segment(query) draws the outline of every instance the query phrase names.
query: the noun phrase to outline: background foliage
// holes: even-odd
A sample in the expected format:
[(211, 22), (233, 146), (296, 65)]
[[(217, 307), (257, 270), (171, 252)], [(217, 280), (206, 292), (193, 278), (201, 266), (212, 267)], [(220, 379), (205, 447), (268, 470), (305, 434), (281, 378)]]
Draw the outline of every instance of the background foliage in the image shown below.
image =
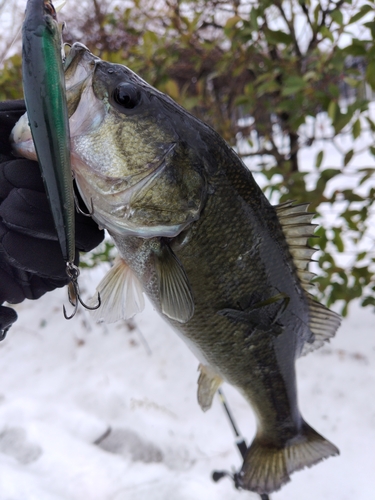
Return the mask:
[[(364, 305), (375, 305), (375, 281), (374, 222), (375, 122), (369, 108), (375, 89), (375, 2), (349, 0), (323, 1), (285, 0), (230, 1), (212, 0), (130, 0), (113, 5), (111, 0), (89, 0), (80, 2), (80, 8), (66, 6), (66, 41), (81, 41), (103, 59), (128, 65), (150, 83), (170, 95), (192, 113), (211, 125), (237, 150), (256, 173), (256, 178), (272, 201), (281, 202), (291, 199), (308, 203), (325, 224), (316, 231), (320, 238), (312, 242), (319, 249), (316, 284), (320, 295), (329, 305), (340, 301), (344, 315), (351, 300), (359, 297)], [(0, 75), (0, 99), (14, 98), (23, 94), (20, 85), (20, 57), (16, 55), (6, 61)], [(341, 164), (329, 164), (332, 147), (338, 151), (342, 159)], [(305, 168), (305, 155), (314, 156), (314, 167)], [(356, 163), (356, 156), (364, 151), (369, 154)]]

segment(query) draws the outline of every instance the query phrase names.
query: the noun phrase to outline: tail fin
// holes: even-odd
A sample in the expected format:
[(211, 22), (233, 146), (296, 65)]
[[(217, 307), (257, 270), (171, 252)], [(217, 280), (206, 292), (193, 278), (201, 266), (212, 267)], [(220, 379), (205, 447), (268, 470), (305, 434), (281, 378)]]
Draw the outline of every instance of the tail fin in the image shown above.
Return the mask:
[(304, 422), (302, 429), (299, 435), (292, 439), (282, 448), (274, 446), (268, 443), (262, 443), (261, 438), (255, 438), (248, 451), (240, 474), (240, 484), (242, 488), (262, 494), (268, 494), (278, 490), (286, 483), (290, 481), (290, 474), (306, 467), (310, 467), (326, 458), (339, 454), (339, 450), (331, 443)]

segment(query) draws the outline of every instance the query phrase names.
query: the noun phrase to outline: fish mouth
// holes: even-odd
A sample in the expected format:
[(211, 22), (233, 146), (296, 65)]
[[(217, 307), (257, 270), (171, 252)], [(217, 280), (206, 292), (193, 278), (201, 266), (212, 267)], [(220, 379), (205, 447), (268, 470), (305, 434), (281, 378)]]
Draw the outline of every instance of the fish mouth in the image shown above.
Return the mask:
[(91, 53), (89, 49), (83, 44), (79, 42), (75, 42), (70, 48), (65, 60), (64, 64), (65, 80), (67, 89), (69, 89), (84, 82), (86, 78), (92, 74), (95, 70), (96, 63), (100, 61), (100, 58)]
[[(95, 71), (96, 64), (101, 60), (92, 54), (86, 46), (78, 42), (71, 46), (64, 63), (64, 71), (69, 120), (75, 112), (81, 100), (84, 91), (90, 89), (93, 75)], [(10, 140), (15, 154), (32, 160), (37, 160), (36, 152), (29, 125), (29, 120), (26, 112), (16, 124), (11, 133)], [(73, 120), (73, 124), (69, 122), (70, 130), (70, 136), (74, 135), (80, 132), (83, 127), (82, 123), (75, 124)], [(91, 123), (96, 123), (93, 116), (86, 117), (85, 124)]]
[[(64, 71), (68, 112), (70, 123), (70, 137), (77, 135), (83, 131), (90, 129), (89, 123), (96, 122), (92, 109), (96, 100), (92, 88), (92, 82), (96, 67), (100, 59), (91, 53), (86, 46), (78, 42), (71, 46), (64, 63)], [(77, 119), (76, 111), (83, 102), (90, 103), (83, 113), (81, 109), (80, 115), (85, 117), (83, 125), (82, 119)], [(97, 111), (99, 105), (93, 107)]]

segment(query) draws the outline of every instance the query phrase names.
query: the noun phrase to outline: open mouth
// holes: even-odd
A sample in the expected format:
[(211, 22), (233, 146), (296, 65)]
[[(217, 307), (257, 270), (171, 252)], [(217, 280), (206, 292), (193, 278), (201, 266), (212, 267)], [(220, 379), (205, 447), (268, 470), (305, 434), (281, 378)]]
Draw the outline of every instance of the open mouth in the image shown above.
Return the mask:
[(79, 42), (75, 42), (70, 48), (65, 60), (64, 65), (65, 76), (67, 84), (73, 85), (85, 79), (89, 73), (93, 72), (96, 62), (100, 61), (100, 58), (91, 53), (87, 47)]
[(64, 63), (65, 78), (66, 94), (68, 106), (68, 115), (70, 119), (74, 113), (75, 113), (85, 90), (91, 87), (93, 74), (94, 75), (96, 63), (101, 60), (92, 54), (87, 47), (80, 43), (76, 43), (72, 45)]
[[(95, 56), (81, 43), (74, 43), (67, 55), (64, 65), (67, 92), (68, 110), (69, 118), (74, 113), (80, 101), (82, 90), (87, 84), (95, 69), (95, 65), (100, 59)], [(34, 160), (37, 160), (34, 144), (32, 137), (27, 114), (25, 113), (16, 124), (11, 134), (11, 140), (15, 154)]]

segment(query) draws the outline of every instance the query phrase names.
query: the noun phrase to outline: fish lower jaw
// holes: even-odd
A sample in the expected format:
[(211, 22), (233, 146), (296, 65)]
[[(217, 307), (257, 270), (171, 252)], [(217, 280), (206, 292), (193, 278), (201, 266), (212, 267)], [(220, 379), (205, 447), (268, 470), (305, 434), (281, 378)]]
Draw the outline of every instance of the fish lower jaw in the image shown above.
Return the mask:
[(27, 159), (37, 161), (37, 157), (33, 141), (31, 140), (29, 141), (20, 142), (18, 143), (13, 145), (13, 150), (16, 155), (19, 156), (23, 157)]
[(36, 150), (34, 144), (32, 137), (27, 112), (17, 121), (11, 132), (10, 139), (14, 151), (17, 155), (33, 160), (37, 160)]
[(114, 234), (121, 237), (132, 236), (143, 238), (145, 239), (157, 237), (165, 237), (172, 238), (176, 236), (186, 228), (191, 222), (186, 222), (182, 224), (168, 226), (166, 225), (144, 226), (138, 225), (124, 224), (123, 222), (119, 223), (115, 220), (108, 220), (108, 218), (101, 217), (96, 214), (93, 217), (100, 226), (108, 230), (110, 234)]

